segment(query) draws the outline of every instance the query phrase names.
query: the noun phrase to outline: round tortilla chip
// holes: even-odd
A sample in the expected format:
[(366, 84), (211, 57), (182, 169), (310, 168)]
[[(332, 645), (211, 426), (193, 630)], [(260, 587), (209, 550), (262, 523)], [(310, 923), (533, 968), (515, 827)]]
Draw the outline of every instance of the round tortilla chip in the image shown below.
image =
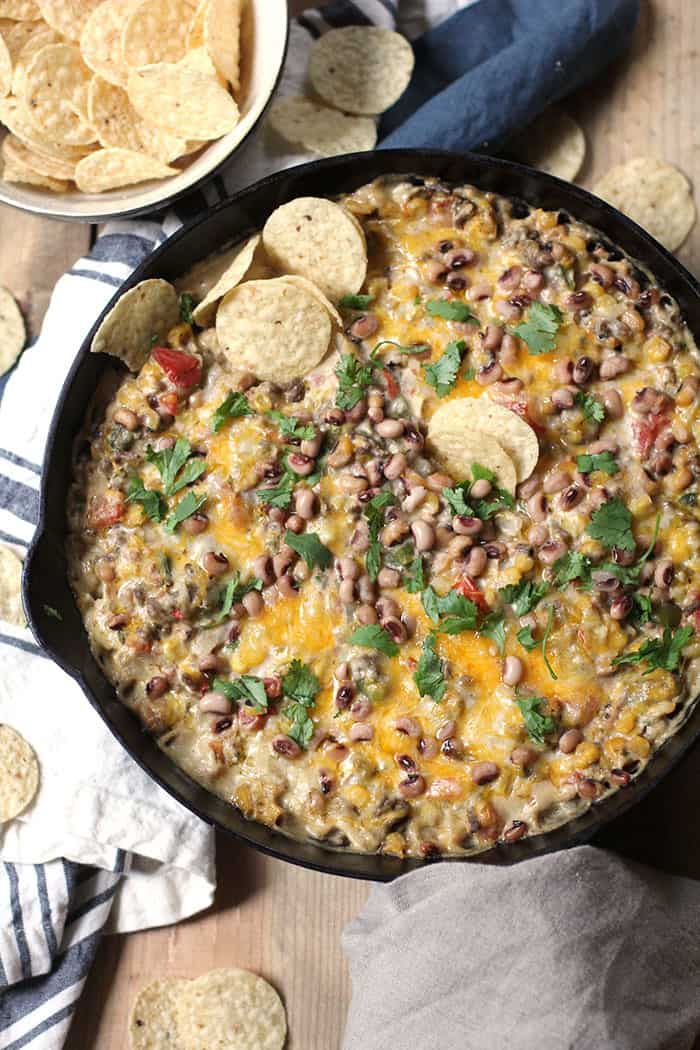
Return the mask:
[(285, 1043), (287, 1028), (284, 1006), (276, 990), (262, 978), (245, 970), (221, 969), (212, 971), (188, 983), (177, 1000), (176, 1009), (180, 1037), (187, 1050), (281, 1050)]
[(128, 95), (122, 88), (98, 76), (94, 76), (90, 84), (88, 99), (88, 112), (90, 123), (94, 127), (101, 145), (106, 148), (112, 147), (145, 153), (164, 163), (169, 163), (184, 154), (188, 147), (184, 139), (161, 130), (141, 118), (132, 105)]
[(515, 492), (517, 478), (515, 465), (499, 442), (488, 433), (465, 427), (460, 411), (453, 414), (448, 411), (453, 404), (460, 404), (456, 400), (440, 407), (431, 418), (428, 425), (428, 439), (454, 478), (458, 481), (472, 478), (472, 464), (477, 463), (496, 473), (499, 486), (511, 493)]
[(21, 588), (22, 562), (12, 549), (0, 543), (0, 620), (18, 627), (27, 626), (21, 600)]
[(208, 326), (214, 318), (218, 304), (222, 298), (242, 281), (249, 270), (261, 238), (261, 234), (256, 234), (243, 243), (240, 249), (222, 275), (203, 300), (193, 309), (193, 317), (196, 323), (202, 327)]
[(160, 341), (164, 340), (167, 334), (180, 320), (179, 299), (174, 287), (163, 279), (149, 279), (138, 284), (123, 295), (103, 320), (92, 341), (91, 352), (111, 354), (123, 361), (132, 372), (138, 372), (147, 360), (155, 337)]
[(551, 107), (534, 120), (529, 126), (514, 139), (511, 148), (516, 159), (532, 167), (568, 181), (574, 181), (584, 162), (586, 151), (586, 141), (584, 131), (575, 119), (557, 107)]
[(48, 189), (56, 193), (68, 192), (71, 188), (69, 181), (59, 180), (41, 174), (19, 159), (5, 159), (2, 171), (2, 178), (8, 183), (22, 183)]
[(145, 119), (174, 134), (181, 134), (183, 129), (192, 129), (200, 139), (216, 139), (226, 134), (235, 127), (239, 119), (238, 107), (232, 97), (216, 78), (206, 73), (184, 66), (164, 63), (145, 66), (129, 75), (128, 94), (136, 110)]
[(129, 1020), (129, 1033), (131, 1050), (178, 1050), (183, 1045), (179, 1037), (176, 1012), (176, 1002), (190, 982), (178, 978), (155, 981), (141, 989), (134, 1002)]
[(29, 148), (47, 156), (60, 160), (72, 161), (76, 163), (90, 152), (90, 147), (77, 147), (55, 142), (42, 134), (41, 130), (32, 121), (23, 103), (12, 97), (0, 99), (0, 121)]
[(94, 131), (79, 118), (74, 107), (79, 106), (85, 86), (92, 74), (84, 62), (77, 46), (58, 43), (43, 47), (32, 59), (26, 70), (24, 87), (26, 104), (32, 121), (51, 139), (71, 145), (87, 144), (95, 140)]
[(305, 148), (322, 156), (336, 156), (344, 153), (363, 152), (374, 149), (377, 139), (377, 131), (374, 119), (370, 117), (346, 115), (305, 97), (299, 96), (285, 96), (275, 101), (271, 106), (268, 120), (270, 128), (292, 143), (301, 145)]
[(676, 168), (659, 159), (647, 157), (639, 157), (613, 168), (594, 186), (593, 192), (619, 209), (640, 225), (670, 251), (674, 251), (682, 245), (696, 220), (696, 212), (691, 185), (686, 177)]
[(334, 322), (339, 328), (343, 328), (343, 322), (340, 313), (336, 308), (317, 286), (306, 278), (296, 275), (281, 275), (279, 279), (285, 281), (289, 282), (301, 288), (317, 299), (324, 307), (328, 312)]
[(263, 230), (263, 245), (271, 263), (282, 273), (297, 274), (311, 280), (333, 302), (339, 301), (344, 295), (358, 293), (365, 279), (367, 268), (367, 252), (364, 234), (341, 206), (323, 198), (305, 197), (293, 200), (276, 209), (268, 219)]
[(14, 60), (14, 64), (12, 84), (12, 92), (19, 98), (24, 98), (25, 92), (26, 71), (34, 56), (47, 45), (62, 42), (61, 37), (52, 29), (43, 22), (37, 23), (27, 23), (36, 27), (25, 42)]
[(518, 484), (531, 475), (537, 464), (540, 452), (538, 439), (532, 427), (520, 416), (510, 409), (493, 401), (487, 395), (482, 397), (453, 399), (438, 408), (430, 421), (430, 426), (438, 430), (460, 430), (465, 433), (480, 432), (495, 438), (515, 465)]
[(0, 0), (0, 17), (5, 17), (20, 21), (29, 21), (38, 20), (41, 16), (36, 0)]
[(129, 72), (122, 57), (122, 35), (127, 19), (141, 0), (103, 0), (89, 17), (83, 28), (80, 38), (80, 48), (85, 62), (94, 72), (107, 81), (118, 86), (126, 87)]
[(125, 65), (134, 69), (157, 63), (175, 63), (185, 55), (188, 35), (194, 14), (193, 6), (190, 0), (141, 0), (130, 13), (124, 25), (122, 37), (122, 54)]
[[(26, 329), (24, 319), (17, 303), (10, 291), (0, 285), (0, 375), (6, 373), (15, 363), (26, 343)], [(0, 608), (2, 604), (2, 595), (0, 595)]]
[(204, 42), (209, 55), (217, 70), (236, 92), (240, 85), (240, 44), (241, 0), (209, 0), (204, 16)]
[(39, 782), (39, 765), (35, 752), (29, 744), (16, 730), (6, 725), (0, 725), (0, 822), (6, 822), (13, 819), (26, 809), (36, 794)]
[(333, 107), (348, 113), (377, 115), (391, 107), (401, 96), (409, 84), (415, 63), (413, 49), (404, 36), (389, 29), (363, 26), (349, 26), (328, 31), (314, 43), (310, 53), (308, 71), (310, 81), (317, 94)]
[(41, 14), (46, 22), (66, 39), (76, 41), (80, 39), (82, 30), (87, 20), (96, 7), (100, 4), (101, 0), (37, 0)]
[(5, 40), (4, 36), (0, 33), (0, 98), (9, 95), (12, 85), (13, 63), (9, 48)]
[(132, 150), (116, 148), (99, 149), (76, 164), (75, 181), (78, 189), (85, 193), (100, 193), (112, 189), (179, 174), (178, 170), (162, 163), (150, 156)]
[(319, 363), (328, 351), (331, 335), (331, 318), (318, 299), (306, 290), (278, 277), (268, 280), (250, 281), (239, 285), (226, 295), (219, 306), (216, 318), (216, 330), (218, 341), (236, 369), (249, 371), (263, 381), (287, 382), (304, 376)]
[(59, 180), (70, 180), (74, 178), (75, 170), (75, 162), (60, 160), (40, 154), (28, 147), (18, 138), (10, 133), (4, 139), (2, 145), (2, 156), (13, 166), (27, 167), (40, 175)]
[(45, 24), (40, 21), (14, 21), (7, 19), (0, 19), (0, 31), (4, 38), (14, 65), (22, 49), (35, 32)]

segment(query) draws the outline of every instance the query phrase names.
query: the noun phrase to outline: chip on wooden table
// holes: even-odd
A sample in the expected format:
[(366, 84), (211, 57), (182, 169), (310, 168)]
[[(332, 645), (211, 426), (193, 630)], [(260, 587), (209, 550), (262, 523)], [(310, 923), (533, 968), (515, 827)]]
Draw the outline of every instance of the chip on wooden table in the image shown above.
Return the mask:
[(175, 63), (184, 56), (190, 27), (195, 11), (194, 4), (188, 0), (142, 0), (131, 11), (125, 23), (122, 36), (122, 53), (125, 64), (133, 69), (161, 62)]
[(113, 84), (125, 87), (128, 77), (128, 70), (123, 59), (122, 46), (122, 38), (124, 27), (128, 18), (140, 0), (103, 0), (89, 17), (83, 28), (80, 39), (80, 48), (85, 62), (93, 72)]
[(106, 148), (94, 152), (84, 158), (75, 167), (75, 181), (78, 189), (86, 193), (99, 193), (109, 190), (178, 174), (178, 169), (170, 167), (143, 153), (121, 148)]
[(284, 1007), (276, 990), (264, 979), (248, 971), (235, 969), (219, 969), (203, 975), (187, 984), (176, 1002), (179, 1038), (185, 1050), (282, 1050), (286, 1039), (287, 1027)]
[(95, 141), (94, 131), (81, 120), (70, 103), (78, 104), (83, 89), (92, 74), (83, 61), (79, 48), (69, 44), (50, 44), (39, 51), (30, 62), (25, 75), (25, 102), (31, 114), (31, 118), (50, 139), (71, 145), (84, 145)]
[[(0, 725), (0, 823), (12, 820), (26, 809), (36, 795), (39, 782), (39, 766), (37, 758), (31, 746), (18, 732), (8, 725)], [(0, 570), (3, 565), (0, 558)]]
[(430, 424), (431, 430), (460, 429), (465, 433), (478, 432), (484, 433), (496, 439), (515, 465), (518, 484), (531, 475), (539, 459), (539, 441), (532, 427), (517, 413), (485, 396), (474, 398), (460, 398), (452, 399), (439, 407), (431, 418)]
[(41, 15), (48, 24), (69, 41), (79, 41), (84, 26), (92, 12), (102, 0), (37, 0)]
[(193, 318), (198, 325), (205, 327), (210, 324), (214, 317), (218, 304), (224, 296), (241, 282), (250, 268), (257, 248), (261, 240), (261, 234), (255, 234), (242, 244), (239, 250), (219, 279), (206, 296), (193, 310)]
[(328, 31), (312, 45), (308, 69), (310, 82), (318, 95), (332, 106), (348, 113), (378, 115), (392, 106), (401, 96), (409, 85), (415, 62), (413, 50), (404, 36), (388, 29), (363, 26), (349, 26)]
[(133, 1005), (129, 1020), (130, 1050), (185, 1050), (184, 1043), (180, 1040), (177, 1027), (176, 1002), (190, 982), (178, 979), (157, 980), (140, 990)]
[(696, 220), (696, 209), (690, 182), (678, 169), (662, 160), (651, 157), (639, 157), (614, 167), (594, 186), (594, 193), (619, 209), (644, 228), (670, 251), (674, 251), (682, 245)]
[(102, 146), (126, 149), (147, 154), (165, 164), (167, 164), (188, 152), (188, 143), (182, 138), (160, 129), (140, 116), (134, 108), (128, 95), (124, 89), (95, 75), (90, 83), (88, 98), (88, 116)]
[(209, 0), (204, 16), (204, 44), (217, 70), (232, 87), (235, 93), (240, 85), (240, 32), (242, 0)]
[(315, 101), (302, 96), (286, 96), (278, 99), (271, 106), (268, 119), (269, 126), (289, 142), (298, 144), (309, 150), (322, 156), (336, 156), (345, 153), (373, 150), (377, 140), (376, 124), (372, 117), (347, 115)]
[(251, 281), (239, 285), (226, 295), (219, 306), (216, 317), (216, 331), (219, 344), (235, 367), (250, 372), (261, 380), (284, 383), (303, 377), (319, 363), (328, 351), (331, 335), (331, 319), (327, 310), (317, 298), (304, 289), (280, 278)]
[(367, 248), (363, 231), (341, 206), (323, 198), (305, 197), (295, 199), (277, 208), (268, 219), (263, 230), (263, 245), (270, 261), (280, 272), (299, 275), (313, 281), (332, 302), (337, 303), (344, 295), (358, 293), (365, 279), (367, 268)]
[[(19, 356), (26, 342), (26, 329), (24, 319), (17, 303), (10, 291), (0, 285), (0, 376), (6, 372), (12, 367)], [(25, 621), (22, 615), (21, 622)], [(0, 595), (0, 604), (2, 599)]]
[(239, 119), (239, 110), (233, 98), (216, 78), (198, 70), (168, 63), (159, 63), (145, 66), (129, 76), (128, 93), (134, 107), (144, 119), (150, 119), (160, 127), (174, 134), (193, 133), (200, 139), (214, 139), (225, 135), (235, 127)]
[(141, 282), (124, 294), (103, 320), (92, 342), (91, 351), (96, 353), (105, 352), (123, 361), (131, 371), (138, 372), (143, 366), (155, 342), (164, 340), (169, 330), (180, 321), (179, 299), (174, 287), (166, 281), (156, 278)]
[(428, 424), (428, 440), (444, 462), (450, 474), (459, 482), (472, 479), (472, 466), (477, 463), (493, 472), (496, 476), (499, 486), (512, 494), (515, 490), (517, 478), (515, 465), (502, 446), (494, 437), (482, 431), (465, 429), (460, 413), (453, 414), (443, 411), (450, 408), (450, 401), (433, 415)]
[(586, 151), (586, 143), (584, 131), (575, 119), (557, 107), (551, 107), (539, 116), (511, 142), (511, 150), (516, 159), (530, 166), (568, 181), (574, 181), (584, 162)]

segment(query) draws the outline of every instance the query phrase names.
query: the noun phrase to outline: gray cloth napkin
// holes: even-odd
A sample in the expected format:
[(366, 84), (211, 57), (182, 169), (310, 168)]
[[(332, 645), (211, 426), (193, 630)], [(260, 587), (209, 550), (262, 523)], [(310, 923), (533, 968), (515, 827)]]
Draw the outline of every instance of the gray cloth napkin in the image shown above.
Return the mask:
[(342, 941), (353, 981), (353, 994), (343, 1050), (589, 1050), (690, 1050), (700, 1027), (700, 882), (657, 872), (606, 851), (584, 846), (507, 867), (477, 864), (438, 864), (373, 889), (365, 909), (345, 930)]

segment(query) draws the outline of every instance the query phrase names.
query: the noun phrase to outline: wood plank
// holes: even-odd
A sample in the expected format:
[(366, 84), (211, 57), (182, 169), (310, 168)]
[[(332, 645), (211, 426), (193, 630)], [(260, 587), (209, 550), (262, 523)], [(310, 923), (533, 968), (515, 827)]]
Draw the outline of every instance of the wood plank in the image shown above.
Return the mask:
[[(105, 938), (67, 1043), (67, 1050), (124, 1050), (127, 1016), (136, 990), (150, 979), (167, 975), (193, 976), (216, 965), (248, 966), (272, 980), (285, 998), (292, 1033), (288, 1050), (339, 1050), (349, 994), (347, 975), (339, 944), (340, 931), (347, 920), (358, 911), (367, 895), (366, 885), (301, 870), (261, 856), (224, 838), (219, 840), (219, 889), (213, 910), (176, 927), (122, 937)], [(655, 154), (679, 165), (691, 177), (699, 172), (700, 138), (696, 132), (700, 111), (694, 76), (700, 39), (700, 8), (695, 0), (655, 0), (644, 4), (643, 16), (630, 55), (594, 85), (580, 91), (567, 107), (577, 115), (587, 132), (590, 153), (581, 180), (588, 187), (614, 163), (641, 154)], [(679, 255), (696, 272), (700, 271), (700, 227), (695, 228)], [(668, 790), (687, 791), (688, 771), (670, 780)], [(662, 824), (668, 819), (668, 808), (650, 810), (651, 824)], [(683, 842), (683, 819), (675, 821), (677, 844)], [(685, 870), (678, 849), (674, 855), (673, 870)], [(308, 6), (303, 0), (292, 0), (293, 9)], [(5, 272), (13, 267), (5, 251)], [(646, 826), (643, 820), (636, 820), (642, 835)]]

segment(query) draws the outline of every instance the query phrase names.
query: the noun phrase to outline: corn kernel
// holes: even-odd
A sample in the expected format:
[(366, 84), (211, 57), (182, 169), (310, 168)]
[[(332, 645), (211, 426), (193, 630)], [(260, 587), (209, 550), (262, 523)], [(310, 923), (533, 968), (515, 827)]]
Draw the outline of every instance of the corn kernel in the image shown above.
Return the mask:
[(655, 334), (644, 343), (643, 350), (650, 362), (659, 363), (666, 361), (671, 353), (672, 347), (665, 339)]
[(615, 736), (607, 740), (604, 745), (605, 754), (611, 761), (616, 762), (624, 753), (626, 749), (626, 742), (624, 738), (619, 736)]
[(346, 798), (354, 807), (361, 808), (367, 804), (370, 798), (368, 790), (360, 785), (350, 785), (343, 793)]
[(585, 741), (578, 745), (575, 752), (575, 768), (579, 769), (583, 769), (593, 764), (599, 760), (600, 756), (600, 748), (591, 742)]
[(550, 211), (540, 211), (537, 212), (536, 219), (536, 224), (539, 230), (549, 230), (557, 225), (557, 221), (556, 214)]
[(583, 253), (585, 249), (586, 240), (578, 234), (571, 234), (564, 238), (564, 243), (577, 253)]
[(636, 726), (637, 719), (635, 713), (628, 710), (619, 717), (615, 725), (615, 728), (618, 733), (627, 734), (631, 733)]
[(628, 749), (630, 753), (636, 757), (643, 758), (647, 757), (651, 749), (651, 745), (647, 739), (639, 735), (634, 735), (628, 742)]

